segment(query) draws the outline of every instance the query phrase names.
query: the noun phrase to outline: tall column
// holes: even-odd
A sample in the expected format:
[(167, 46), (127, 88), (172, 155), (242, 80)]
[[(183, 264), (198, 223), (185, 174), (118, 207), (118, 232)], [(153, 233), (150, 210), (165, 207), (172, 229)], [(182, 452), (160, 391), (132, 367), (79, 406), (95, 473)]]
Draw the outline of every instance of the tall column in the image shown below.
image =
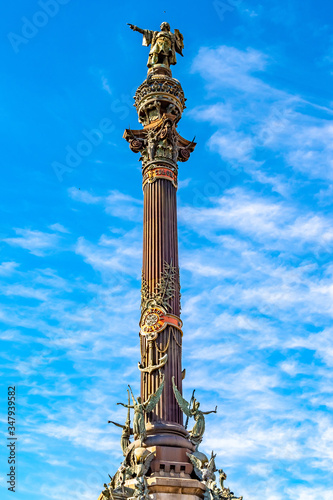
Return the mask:
[[(180, 294), (177, 229), (177, 201), (178, 163), (187, 161), (196, 144), (181, 137), (176, 129), (185, 107), (185, 97), (180, 83), (172, 77), (170, 66), (176, 64), (176, 52), (182, 55), (183, 37), (177, 28), (172, 33), (169, 24), (164, 22), (159, 31), (145, 30), (130, 24), (131, 29), (143, 34), (143, 44), (151, 46), (148, 61), (148, 76), (135, 93), (135, 105), (142, 128), (138, 130), (126, 129), (124, 135), (134, 153), (138, 153), (142, 166), (144, 202), (143, 249), (140, 331), (141, 361), (137, 364), (141, 374), (141, 397), (136, 398), (128, 392), (128, 402), (120, 404), (128, 408), (126, 423), (110, 422), (122, 428), (121, 443), (124, 459), (119, 468), (101, 494), (98, 500), (202, 500), (211, 499), (238, 500), (229, 489), (224, 487), (225, 473), (220, 469), (220, 487), (217, 486), (215, 455), (212, 451), (210, 459), (198, 449), (205, 430), (205, 416), (218, 410), (203, 411), (193, 392), (191, 399), (182, 397), (182, 322), (180, 318)], [(183, 412), (192, 422), (190, 431), (183, 425)], [(131, 408), (135, 412), (131, 421)]]
[[(142, 278), (149, 296), (156, 296), (157, 287), (162, 290), (157, 292), (161, 295), (165, 293), (161, 286), (161, 277), (170, 281), (165, 283), (165, 287), (169, 286), (171, 298), (162, 304), (164, 311), (173, 315), (168, 317), (179, 324), (178, 328), (167, 324), (165, 329), (159, 332), (155, 341), (149, 341), (147, 335), (140, 333), (141, 339), (141, 347), (142, 365), (146, 366), (151, 363), (155, 366), (160, 366), (161, 360), (166, 359), (165, 363), (161, 369), (157, 369), (150, 373), (143, 372), (141, 378), (141, 391), (144, 402), (150, 394), (155, 393), (160, 383), (160, 372), (164, 372), (165, 378), (164, 390), (154, 412), (148, 414), (148, 420), (174, 422), (182, 424), (182, 413), (174, 398), (172, 387), (171, 377), (175, 376), (177, 386), (181, 388), (181, 355), (182, 333), (180, 329), (180, 302), (178, 256), (177, 231), (176, 189), (169, 180), (159, 179), (152, 183), (146, 183), (144, 190), (144, 230), (143, 253), (143, 267)], [(145, 325), (157, 321), (157, 316), (150, 312), (157, 308), (148, 300), (144, 299), (142, 319)]]
[(158, 66), (151, 71), (147, 79), (138, 89), (135, 96), (135, 104), (143, 130), (126, 130), (124, 136), (133, 152), (139, 153), (142, 165), (144, 202), (142, 292), (140, 328), (141, 361), (138, 366), (141, 371), (141, 396), (144, 401), (157, 390), (164, 374), (164, 390), (154, 411), (146, 415), (148, 433), (172, 423), (181, 426), (183, 422), (182, 412), (175, 399), (172, 387), (172, 376), (180, 392), (182, 385), (182, 323), (180, 319), (180, 291), (178, 257), (177, 216), (177, 198), (178, 161), (187, 161), (195, 146), (194, 142), (187, 141), (178, 134), (177, 126), (185, 106), (185, 98), (180, 83), (171, 77), (171, 70)]

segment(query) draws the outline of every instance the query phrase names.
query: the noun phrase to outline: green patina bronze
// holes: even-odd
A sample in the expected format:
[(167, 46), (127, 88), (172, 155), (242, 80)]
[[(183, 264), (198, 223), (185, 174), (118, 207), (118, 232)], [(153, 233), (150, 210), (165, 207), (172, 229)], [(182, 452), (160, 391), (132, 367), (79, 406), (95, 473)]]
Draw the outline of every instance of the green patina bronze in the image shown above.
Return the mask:
[(205, 419), (204, 415), (207, 415), (213, 413), (217, 413), (217, 407), (213, 411), (204, 412), (199, 409), (200, 403), (193, 397), (192, 409), (190, 404), (186, 401), (178, 390), (175, 384), (174, 377), (172, 377), (173, 390), (177, 401), (181, 409), (189, 418), (193, 417), (195, 421), (195, 425), (191, 431), (189, 431), (191, 441), (198, 447), (202, 440), (205, 429)]
[(129, 386), (133, 402), (133, 405), (126, 404), (122, 403), (116, 403), (130, 409), (134, 409), (133, 428), (134, 435), (134, 439), (140, 439), (141, 445), (145, 440), (147, 436), (145, 420), (144, 415), (154, 410), (159, 400), (163, 390), (164, 384), (164, 375), (162, 381), (159, 387), (155, 393), (150, 395), (147, 401), (143, 403), (140, 396), (136, 400), (134, 396), (130, 386)]
[(148, 68), (153, 68), (157, 66), (161, 66), (166, 68), (170, 68), (170, 65), (176, 65), (176, 52), (183, 56), (182, 51), (184, 47), (183, 36), (176, 28), (174, 33), (171, 32), (169, 23), (163, 22), (160, 27), (160, 31), (157, 31), (142, 29), (132, 24), (127, 23), (133, 31), (137, 31), (143, 35), (143, 45), (151, 47), (147, 64)]

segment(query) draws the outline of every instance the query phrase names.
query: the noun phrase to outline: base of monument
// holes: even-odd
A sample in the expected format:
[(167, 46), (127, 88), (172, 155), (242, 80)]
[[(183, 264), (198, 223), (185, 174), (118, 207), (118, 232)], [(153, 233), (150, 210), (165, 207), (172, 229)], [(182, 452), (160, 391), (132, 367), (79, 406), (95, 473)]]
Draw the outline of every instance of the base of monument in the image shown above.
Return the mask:
[[(160, 423), (152, 425), (147, 424), (147, 437), (144, 443), (137, 439), (130, 444), (128, 450), (129, 452), (134, 449), (141, 448), (141, 447), (146, 448), (155, 454), (155, 458), (153, 464), (160, 459), (162, 452), (163, 454), (163, 459), (170, 461), (181, 461), (189, 463), (186, 453), (193, 453), (195, 450), (195, 446), (188, 438), (188, 433), (184, 428), (184, 427), (177, 424), (163, 424)], [(153, 471), (159, 470), (152, 467)], [(189, 474), (193, 469), (192, 465)]]
[[(193, 452), (191, 443), (180, 436), (160, 435), (147, 437), (147, 443), (150, 439), (156, 443), (159, 443), (167, 438), (169, 440), (173, 437), (178, 446), (166, 446), (164, 442), (162, 445), (148, 446), (148, 450), (153, 453), (155, 457), (150, 466), (150, 475), (146, 477), (150, 500), (203, 500), (206, 487), (199, 480), (191, 478), (191, 474), (193, 471), (193, 466), (190, 462), (187, 454), (191, 454)], [(125, 482), (127, 487), (132, 488), (135, 486), (136, 478)]]
[(206, 488), (199, 480), (183, 477), (163, 477), (159, 476), (157, 477), (151, 477), (147, 479), (149, 487), (149, 491), (151, 499), (162, 500), (166, 499), (173, 500), (196, 500), (203, 499)]
[[(153, 473), (151, 477), (147, 477), (147, 482), (149, 490), (149, 499), (154, 500), (203, 500), (206, 487), (196, 479), (192, 479), (184, 472), (183, 477), (161, 476), (162, 475), (155, 476)], [(134, 487), (135, 479), (126, 482), (126, 486), (130, 488)]]
[(187, 438), (188, 434), (183, 426), (154, 424), (147, 429), (147, 437), (142, 444), (140, 440), (136, 440), (129, 445), (126, 458), (109, 485), (111, 489), (105, 490), (98, 500), (203, 500), (207, 495), (207, 485), (200, 481), (194, 471), (193, 461), (189, 458), (194, 457), (207, 468), (209, 460), (203, 453), (196, 451), (193, 443)]

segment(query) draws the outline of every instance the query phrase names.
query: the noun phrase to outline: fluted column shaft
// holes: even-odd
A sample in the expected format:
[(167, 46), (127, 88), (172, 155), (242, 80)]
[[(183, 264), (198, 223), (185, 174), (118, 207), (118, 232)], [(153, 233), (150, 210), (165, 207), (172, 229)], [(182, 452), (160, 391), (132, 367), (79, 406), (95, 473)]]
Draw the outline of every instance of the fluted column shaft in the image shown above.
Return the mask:
[[(172, 264), (176, 269), (175, 276), (175, 293), (169, 303), (170, 307), (168, 312), (179, 317), (180, 312), (178, 252), (177, 223), (177, 211), (176, 188), (169, 180), (157, 179), (155, 181), (144, 186), (144, 219), (143, 242), (143, 276), (152, 294), (154, 292), (156, 285), (160, 279), (164, 268), (164, 263)], [(178, 328), (168, 325), (165, 330), (159, 333), (154, 345), (153, 354), (153, 361), (156, 365), (162, 355), (168, 353), (168, 360), (161, 370), (164, 374), (165, 378), (164, 390), (155, 411), (148, 415), (148, 421), (153, 422), (159, 421), (182, 424), (182, 413), (174, 398), (171, 377), (175, 377), (176, 384), (180, 391), (182, 387), (181, 362), (182, 355), (181, 351), (182, 335)], [(144, 401), (157, 390), (160, 383), (159, 370), (150, 373), (142, 373), (141, 384), (141, 394)], [(143, 354), (147, 352), (147, 340), (141, 336), (141, 346)]]

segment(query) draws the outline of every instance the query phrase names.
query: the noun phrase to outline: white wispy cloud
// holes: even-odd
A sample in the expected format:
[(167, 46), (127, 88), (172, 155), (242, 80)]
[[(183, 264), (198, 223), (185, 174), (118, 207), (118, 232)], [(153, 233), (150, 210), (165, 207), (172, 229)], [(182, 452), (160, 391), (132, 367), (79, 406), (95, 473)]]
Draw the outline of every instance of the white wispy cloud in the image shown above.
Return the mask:
[(309, 211), (305, 213), (294, 203), (287, 202), (275, 197), (258, 196), (256, 192), (240, 188), (227, 190), (224, 195), (211, 200), (211, 206), (206, 208), (200, 208), (189, 206), (182, 208), (180, 214), (181, 220), (198, 232), (209, 238), (213, 236), (216, 242), (218, 237), (217, 231), (222, 229), (227, 230), (235, 230), (256, 240), (271, 249), (277, 248), (282, 250), (292, 242), (294, 247), (300, 247), (307, 244), (319, 250), (326, 251), (333, 243), (332, 218)]
[(114, 216), (114, 217), (126, 219), (138, 222), (140, 220), (139, 211), (143, 204), (142, 200), (136, 199), (124, 193), (117, 191), (111, 191), (107, 196), (96, 196), (86, 191), (80, 190), (76, 188), (69, 188), (69, 195), (75, 200), (87, 204), (101, 204), (104, 208), (107, 214)]
[(79, 201), (86, 204), (98, 204), (102, 202), (103, 198), (90, 193), (87, 191), (81, 190), (77, 188), (71, 187), (68, 191), (71, 198), (77, 201)]
[(68, 229), (65, 228), (62, 224), (56, 223), (49, 226), (49, 227), (52, 231), (56, 231), (62, 233), (69, 233)]
[[(210, 104), (202, 104), (192, 110), (191, 114), (196, 120), (208, 122), (219, 129), (212, 135), (208, 143), (211, 148), (219, 153), (223, 160), (232, 163), (236, 161), (259, 182), (273, 186), (277, 182), (269, 173), (269, 164), (263, 160), (259, 162), (262, 171), (260, 176), (256, 173), (257, 157), (263, 150), (284, 160), (285, 176), (290, 177), (290, 167), (297, 173), (312, 178), (326, 179), (332, 181), (332, 128), (331, 121), (333, 110), (330, 106), (320, 106), (299, 95), (294, 95), (269, 83), (269, 69), (275, 62), (266, 54), (250, 48), (242, 50), (227, 46), (221, 46), (216, 48), (201, 48), (193, 63), (192, 71), (200, 74), (204, 80), (214, 102)], [(216, 102), (217, 91), (224, 90), (224, 102)], [(282, 185), (282, 177), (280, 173), (278, 192), (287, 194), (287, 190)]]
[(18, 228), (14, 230), (17, 236), (8, 238), (4, 238), (3, 241), (10, 245), (20, 247), (27, 250), (34, 255), (39, 256), (44, 256), (46, 252), (56, 247), (59, 241), (58, 235), (53, 233), (48, 233), (37, 230), (26, 229), (22, 228)]
[(19, 267), (19, 263), (12, 261), (8, 261), (6, 262), (2, 262), (0, 265), (0, 275), (2, 275), (6, 276), (10, 275)]
[(102, 88), (110, 95), (112, 95), (112, 90), (108, 79), (105, 75), (101, 75)]
[(192, 72), (199, 72), (203, 79), (207, 81), (208, 88), (212, 90), (218, 88), (222, 84), (238, 90), (244, 91), (247, 93), (270, 93), (270, 87), (259, 78), (252, 75), (252, 73), (264, 71), (267, 65), (268, 60), (268, 56), (261, 52), (251, 48), (244, 51), (228, 46), (221, 46), (215, 49), (204, 47), (201, 48), (193, 63), (192, 68)]
[(208, 145), (212, 151), (217, 151), (223, 159), (232, 162), (236, 160), (241, 163), (252, 161), (252, 155), (254, 148), (254, 142), (252, 138), (241, 132), (234, 131), (227, 133), (215, 132), (208, 141)]
[(127, 233), (123, 236), (117, 238), (113, 238), (102, 235), (98, 245), (93, 244), (87, 241), (82, 236), (78, 241), (76, 247), (76, 253), (82, 256), (87, 263), (97, 270), (107, 272), (113, 275), (115, 280), (123, 281), (123, 276), (130, 275), (136, 276), (140, 274), (139, 270), (142, 251), (137, 242), (139, 236), (137, 231), (135, 230)]

